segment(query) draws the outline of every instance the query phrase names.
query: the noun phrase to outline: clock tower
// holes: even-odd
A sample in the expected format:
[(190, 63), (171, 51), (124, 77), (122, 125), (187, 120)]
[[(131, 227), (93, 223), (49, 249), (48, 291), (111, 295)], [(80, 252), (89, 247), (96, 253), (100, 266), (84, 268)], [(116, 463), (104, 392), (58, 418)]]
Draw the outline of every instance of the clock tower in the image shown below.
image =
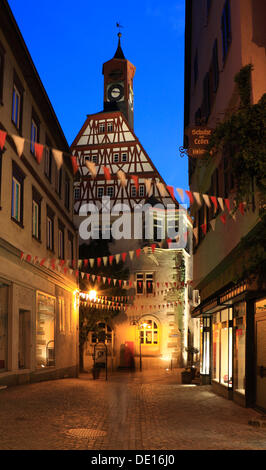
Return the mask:
[(133, 129), (134, 123), (134, 104), (133, 83), (136, 67), (126, 59), (122, 50), (120, 41), (121, 35), (119, 31), (118, 36), (118, 46), (115, 54), (113, 58), (103, 64), (104, 86), (104, 111), (121, 111), (127, 119), (131, 129)]

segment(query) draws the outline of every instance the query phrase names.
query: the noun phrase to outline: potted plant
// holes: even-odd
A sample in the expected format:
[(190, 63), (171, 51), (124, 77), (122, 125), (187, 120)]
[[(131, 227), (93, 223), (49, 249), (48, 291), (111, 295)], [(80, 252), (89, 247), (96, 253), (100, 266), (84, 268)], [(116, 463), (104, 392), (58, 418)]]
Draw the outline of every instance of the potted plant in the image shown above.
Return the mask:
[(194, 357), (194, 355), (199, 353), (199, 350), (194, 347), (190, 346), (185, 349), (188, 353), (188, 364), (189, 364), (185, 369), (185, 370), (181, 372), (182, 382), (184, 384), (190, 384), (195, 377), (197, 369), (195, 366)]

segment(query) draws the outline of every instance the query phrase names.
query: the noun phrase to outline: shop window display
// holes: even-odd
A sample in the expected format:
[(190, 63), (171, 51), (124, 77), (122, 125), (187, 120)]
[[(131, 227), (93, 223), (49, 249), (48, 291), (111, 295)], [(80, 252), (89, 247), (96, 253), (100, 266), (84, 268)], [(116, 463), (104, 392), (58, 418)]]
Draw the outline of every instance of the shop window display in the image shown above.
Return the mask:
[(36, 364), (37, 368), (43, 368), (56, 365), (55, 364), (55, 300), (53, 297), (43, 294), (38, 293), (37, 296), (37, 310), (36, 317), (37, 315), (36, 336)]
[(210, 318), (203, 317), (201, 321), (200, 333), (201, 337), (200, 352), (200, 373), (203, 375), (209, 375), (210, 371)]
[(230, 388), (232, 387), (232, 361), (233, 345), (232, 322), (232, 309), (226, 309), (215, 315), (214, 319), (213, 330), (213, 372), (212, 379)]
[(246, 332), (246, 306), (245, 302), (242, 302), (234, 305), (234, 332), (235, 336), (234, 359), (234, 388), (238, 393), (245, 394), (245, 354)]
[(220, 374), (220, 314), (216, 314), (214, 317), (213, 322), (213, 352), (212, 356), (213, 358), (212, 379), (219, 382)]

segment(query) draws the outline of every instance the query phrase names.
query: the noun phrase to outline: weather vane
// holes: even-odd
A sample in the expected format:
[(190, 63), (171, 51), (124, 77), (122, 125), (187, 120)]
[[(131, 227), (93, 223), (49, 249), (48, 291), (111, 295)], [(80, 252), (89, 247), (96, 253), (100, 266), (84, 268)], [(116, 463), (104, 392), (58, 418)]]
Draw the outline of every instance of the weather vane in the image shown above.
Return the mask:
[(124, 27), (118, 22), (116, 22), (116, 26), (119, 30), (119, 35), (120, 33), (120, 29)]

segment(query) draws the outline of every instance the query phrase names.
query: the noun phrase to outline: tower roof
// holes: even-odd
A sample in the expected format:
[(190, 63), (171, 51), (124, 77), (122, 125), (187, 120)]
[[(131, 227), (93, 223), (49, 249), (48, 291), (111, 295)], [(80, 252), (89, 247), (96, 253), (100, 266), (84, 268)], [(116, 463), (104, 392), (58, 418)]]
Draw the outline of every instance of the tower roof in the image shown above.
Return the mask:
[(115, 59), (122, 59), (126, 60), (123, 52), (121, 47), (121, 43), (120, 39), (122, 35), (119, 31), (118, 36), (119, 40), (118, 41), (118, 46), (116, 52), (114, 56)]

